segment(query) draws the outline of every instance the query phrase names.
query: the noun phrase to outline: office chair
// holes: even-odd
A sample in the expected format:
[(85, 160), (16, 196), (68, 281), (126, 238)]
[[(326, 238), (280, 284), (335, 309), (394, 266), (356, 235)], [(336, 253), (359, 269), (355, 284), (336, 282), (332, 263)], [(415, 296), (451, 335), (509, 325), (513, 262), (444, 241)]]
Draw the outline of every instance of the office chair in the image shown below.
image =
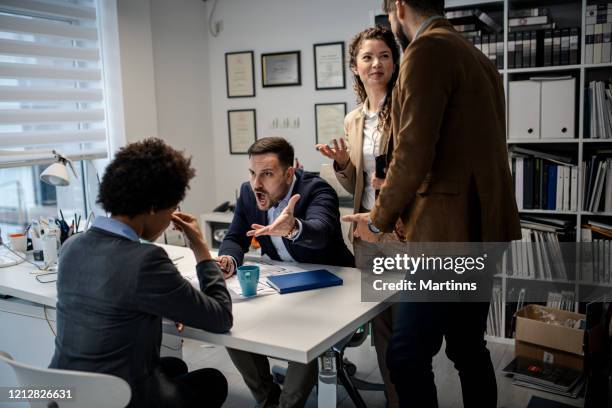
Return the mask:
[[(365, 341), (369, 333), (370, 323), (367, 323), (361, 327), (354, 333), (345, 338), (332, 347), (336, 357), (337, 378), (340, 384), (344, 387), (353, 403), (358, 408), (366, 408), (366, 405), (358, 390), (373, 391), (380, 391), (385, 392), (385, 384), (371, 383), (355, 377), (357, 369), (356, 365), (348, 360), (344, 355), (346, 347), (358, 347)], [(274, 365), (272, 368), (273, 379), (279, 384), (283, 384), (286, 371), (286, 368)]]
[(385, 392), (385, 388), (384, 384), (372, 383), (366, 381), (355, 377), (357, 369), (356, 365), (348, 360), (344, 355), (346, 348), (351, 347), (358, 347), (365, 341), (369, 334), (370, 330), (370, 323), (367, 323), (355, 332), (338, 343), (332, 348), (336, 355), (337, 365), (337, 377), (340, 383), (344, 387), (354, 404), (358, 408), (365, 408), (366, 405), (358, 391), (359, 390), (372, 391), (380, 391)]
[(10, 366), (14, 371), (20, 387), (29, 387), (44, 390), (71, 390), (72, 399), (61, 399), (30, 402), (32, 408), (124, 408), (129, 403), (131, 396), (131, 389), (127, 382), (120, 378), (112, 375), (84, 372), (33, 367), (16, 361), (7, 353), (0, 351), (0, 361), (4, 362)]

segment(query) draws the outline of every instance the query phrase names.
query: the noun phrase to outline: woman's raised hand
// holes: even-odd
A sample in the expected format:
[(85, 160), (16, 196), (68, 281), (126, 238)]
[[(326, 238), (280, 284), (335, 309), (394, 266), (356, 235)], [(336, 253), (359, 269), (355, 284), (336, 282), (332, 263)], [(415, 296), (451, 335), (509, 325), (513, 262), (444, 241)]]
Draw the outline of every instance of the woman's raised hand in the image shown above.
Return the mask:
[(349, 154), (347, 146), (343, 138), (341, 138), (339, 143), (336, 139), (332, 139), (333, 148), (331, 148), (326, 144), (316, 144), (316, 148), (320, 153), (329, 158), (337, 162), (340, 168), (344, 168), (347, 164), (349, 160)]

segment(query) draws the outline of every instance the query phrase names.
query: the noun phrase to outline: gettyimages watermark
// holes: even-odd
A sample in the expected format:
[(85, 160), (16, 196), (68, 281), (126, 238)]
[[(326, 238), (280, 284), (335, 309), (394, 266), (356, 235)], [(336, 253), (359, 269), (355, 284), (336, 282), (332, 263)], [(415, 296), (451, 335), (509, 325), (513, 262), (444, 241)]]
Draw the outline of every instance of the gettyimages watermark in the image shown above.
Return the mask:
[(356, 266), (361, 269), (362, 301), (459, 302), (490, 302), (493, 288), (505, 282), (506, 302), (563, 302), (569, 305), (576, 301), (590, 301), (599, 299), (603, 296), (612, 297), (612, 247), (605, 243), (572, 243), (548, 242), (526, 243), (521, 242), (505, 243), (416, 243), (383, 242), (374, 244), (356, 246)]

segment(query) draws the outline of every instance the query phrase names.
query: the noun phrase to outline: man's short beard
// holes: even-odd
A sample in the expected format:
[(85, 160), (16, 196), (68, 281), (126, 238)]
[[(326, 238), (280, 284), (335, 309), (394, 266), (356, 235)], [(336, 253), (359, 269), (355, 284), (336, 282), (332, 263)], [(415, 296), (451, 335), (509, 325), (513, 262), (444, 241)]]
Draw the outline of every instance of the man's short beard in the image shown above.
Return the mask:
[(404, 32), (402, 28), (400, 27), (398, 31), (395, 35), (396, 40), (403, 51), (409, 46), (410, 42), (409, 38), (407, 36)]

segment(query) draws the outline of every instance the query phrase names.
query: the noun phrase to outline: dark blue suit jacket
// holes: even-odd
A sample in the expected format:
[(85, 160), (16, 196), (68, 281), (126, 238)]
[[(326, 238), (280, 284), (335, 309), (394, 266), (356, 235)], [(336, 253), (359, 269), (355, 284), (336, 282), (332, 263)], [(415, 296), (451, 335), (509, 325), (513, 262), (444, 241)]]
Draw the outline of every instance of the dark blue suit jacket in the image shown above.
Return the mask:
[[(292, 241), (283, 238), (283, 242), (291, 256), (298, 262), (325, 264), (339, 266), (354, 266), (354, 258), (346, 246), (342, 237), (340, 222), (339, 205), (337, 194), (329, 184), (321, 178), (310, 173), (296, 170), (296, 181), (291, 195), (298, 194), (302, 195), (294, 208), (294, 216), (302, 222), (302, 232), (296, 240)], [(257, 208), (255, 197), (250, 185), (247, 181), (242, 185), (232, 222), (220, 248), (219, 255), (229, 255), (234, 257), (239, 265), (243, 264), (244, 253), (248, 251), (251, 240), (246, 234), (254, 223), (268, 226), (267, 211), (262, 211)], [(257, 238), (262, 248), (262, 253), (267, 255), (274, 260), (281, 260), (269, 236), (261, 236)]]

